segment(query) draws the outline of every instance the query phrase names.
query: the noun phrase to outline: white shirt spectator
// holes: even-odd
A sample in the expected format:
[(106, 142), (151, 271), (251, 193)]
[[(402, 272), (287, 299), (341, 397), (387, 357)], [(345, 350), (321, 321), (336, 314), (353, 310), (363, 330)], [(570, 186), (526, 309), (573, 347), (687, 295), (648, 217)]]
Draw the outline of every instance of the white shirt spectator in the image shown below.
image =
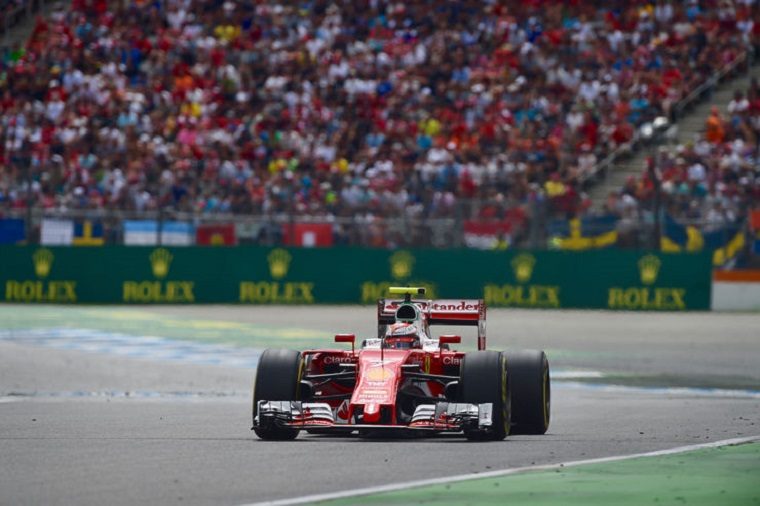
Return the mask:
[(51, 121), (57, 124), (65, 108), (65, 104), (62, 100), (58, 99), (48, 103), (46, 107), (46, 117)]
[(598, 80), (595, 80), (590, 82), (584, 81), (580, 86), (578, 93), (586, 102), (591, 103), (595, 102), (599, 94), (601, 86)]
[(737, 114), (745, 112), (749, 109), (749, 102), (744, 96), (739, 99), (732, 99), (729, 103), (727, 107), (727, 111), (731, 114)]
[(662, 24), (666, 24), (670, 22), (673, 18), (674, 12), (672, 4), (668, 2), (669, 3), (662, 3), (655, 6), (654, 14), (655, 18), (658, 22)]
[(695, 163), (688, 168), (688, 179), (693, 182), (703, 182), (706, 177), (706, 169), (703, 165), (699, 163)]

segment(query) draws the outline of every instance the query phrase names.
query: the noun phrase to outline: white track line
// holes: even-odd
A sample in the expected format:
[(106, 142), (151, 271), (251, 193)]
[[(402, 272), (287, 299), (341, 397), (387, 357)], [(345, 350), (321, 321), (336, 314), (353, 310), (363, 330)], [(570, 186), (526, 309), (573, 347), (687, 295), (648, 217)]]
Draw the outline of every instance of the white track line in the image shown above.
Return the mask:
[(529, 466), (478, 473), (471, 473), (440, 478), (427, 479), (401, 483), (330, 493), (318, 494), (287, 499), (264, 502), (245, 504), (240, 506), (281, 506), (314, 503), (323, 501), (371, 495), (387, 492), (391, 492), (426, 486), (499, 477), (530, 471), (543, 471), (576, 466), (621, 461), (645, 457), (653, 457), (669, 455), (709, 448), (715, 448), (752, 442), (760, 440), (760, 435), (752, 436), (678, 447), (669, 449), (635, 454), (614, 456), (552, 464)]
[(163, 392), (155, 390), (98, 390), (94, 391), (77, 390), (73, 391), (53, 392), (13, 392), (6, 394), (0, 393), (0, 403), (17, 402), (24, 402), (64, 400), (88, 400), (93, 399), (154, 401), (246, 401), (250, 402), (250, 394), (246, 392), (186, 391), (173, 391)]
[(590, 378), (602, 378), (606, 375), (600, 371), (586, 370), (560, 370), (558, 371), (550, 371), (550, 375), (552, 379), (559, 380), (583, 379)]
[(593, 383), (566, 381), (557, 381), (552, 383), (552, 388), (586, 390), (603, 392), (628, 394), (632, 393), (637, 394), (648, 394), (678, 396), (686, 396), (730, 398), (760, 399), (760, 390), (723, 389), (717, 388), (675, 387), (663, 387), (631, 386), (602, 383)]

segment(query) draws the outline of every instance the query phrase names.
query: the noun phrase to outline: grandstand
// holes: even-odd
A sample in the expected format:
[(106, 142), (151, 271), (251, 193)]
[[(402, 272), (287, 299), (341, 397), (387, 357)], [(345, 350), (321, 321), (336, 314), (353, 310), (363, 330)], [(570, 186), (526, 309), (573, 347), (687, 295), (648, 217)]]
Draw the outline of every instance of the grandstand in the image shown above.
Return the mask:
[[(306, 244), (358, 244), (381, 247), (448, 246), (568, 245), (572, 220), (595, 219), (622, 233), (613, 243), (642, 247), (642, 223), (653, 222), (651, 181), (635, 178), (611, 200), (600, 217), (586, 191), (622, 152), (637, 148), (652, 129), (676, 119), (685, 100), (691, 100), (728, 65), (744, 71), (758, 42), (760, 8), (753, 2), (532, 1), (528, 2), (364, 2), (328, 3), (175, 1), (116, 3), (78, 1), (38, 22), (25, 47), (5, 52), (0, 87), (0, 213), (25, 221), (24, 240), (43, 241), (45, 218), (63, 219), (64, 238), (96, 233), (105, 242), (127, 241), (126, 220), (161, 222), (150, 229), (160, 239), (166, 222), (235, 224), (235, 242), (304, 244), (302, 231), (308, 231)], [(676, 181), (663, 181), (663, 209), (676, 202), (674, 219), (711, 220), (715, 213), (690, 214), (691, 205), (674, 198), (681, 189)], [(753, 108), (746, 122), (753, 135), (729, 129), (729, 140), (742, 140), (748, 155), (746, 171), (755, 173), (756, 125)], [(747, 177), (747, 192), (731, 210), (739, 221), (757, 201), (755, 178)]]
[[(748, 224), (746, 218), (760, 202), (760, 180), (758, 170), (757, 145), (760, 123), (760, 86), (756, 77), (749, 79), (747, 90), (735, 89), (724, 111), (712, 104), (706, 118), (702, 117), (702, 126), (693, 138), (669, 147), (660, 146), (654, 156), (647, 156), (639, 175), (630, 175), (622, 188), (610, 194), (604, 205), (605, 214), (621, 218), (617, 225), (628, 221), (638, 225), (644, 216), (664, 215), (664, 220), (659, 247), (666, 251), (698, 251), (706, 246), (716, 251), (715, 264), (721, 266), (745, 246), (745, 229)], [(628, 234), (635, 233), (628, 222)], [(726, 252), (726, 247), (731, 249), (731, 255)]]

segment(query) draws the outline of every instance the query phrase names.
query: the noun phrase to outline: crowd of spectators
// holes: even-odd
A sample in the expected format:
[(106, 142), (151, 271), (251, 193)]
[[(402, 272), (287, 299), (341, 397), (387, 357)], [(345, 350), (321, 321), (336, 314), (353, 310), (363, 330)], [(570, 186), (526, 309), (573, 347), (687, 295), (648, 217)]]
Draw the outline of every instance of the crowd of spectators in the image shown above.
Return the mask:
[[(551, 200), (559, 213), (574, 214), (587, 206), (578, 187), (603, 156), (631, 139), (640, 124), (670, 112), (677, 101), (758, 41), (760, 8), (753, 0), (728, 1), (534, 0), (502, 2), (475, 0), (440, 2), (435, 0), (311, 2), (207, 0), (74, 0), (71, 7), (39, 21), (25, 49), (5, 52), (0, 67), (0, 208), (171, 210), (199, 213), (292, 214), (321, 218), (402, 216), (431, 218), (457, 216), (499, 218), (534, 201)], [(683, 149), (675, 164), (736, 147), (738, 159), (756, 142), (734, 125), (734, 113), (722, 123), (727, 139), (741, 138), (743, 145), (703, 142)], [(672, 175), (672, 195), (695, 192), (701, 177)], [(727, 193), (746, 186), (739, 177), (722, 181)]]
[(9, 31), (24, 21), (36, 11), (41, 8), (43, 4), (52, 0), (0, 0), (0, 39), (3, 43), (7, 42), (8, 34)]
[(669, 149), (661, 146), (656, 156), (649, 158), (640, 177), (630, 177), (620, 192), (611, 194), (605, 206), (606, 211), (621, 216), (631, 223), (640, 222), (643, 213), (653, 213), (658, 205), (662, 211), (681, 224), (696, 226), (705, 233), (720, 230), (748, 215), (748, 211), (760, 203), (760, 83), (754, 78), (747, 92), (737, 91), (723, 112), (716, 106), (712, 106), (704, 125), (703, 133), (693, 140)]
[(0, 19), (5, 19), (5, 16), (9, 13), (17, 10), (20, 8), (25, 7), (28, 2), (24, 0), (0, 0), (0, 16), (3, 16)]
[(27, 0), (0, 0), (0, 29), (4, 29), (7, 28), (5, 21), (13, 14), (18, 11), (23, 10), (31, 3)]

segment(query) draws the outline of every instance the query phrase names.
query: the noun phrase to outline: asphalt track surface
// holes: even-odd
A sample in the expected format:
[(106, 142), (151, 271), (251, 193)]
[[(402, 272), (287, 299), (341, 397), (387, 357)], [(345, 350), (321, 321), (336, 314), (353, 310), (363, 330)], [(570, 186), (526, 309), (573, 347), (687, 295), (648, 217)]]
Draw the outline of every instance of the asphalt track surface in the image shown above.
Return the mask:
[[(454, 437), (412, 440), (366, 440), (303, 435), (291, 443), (260, 442), (250, 432), (250, 389), (253, 371), (238, 367), (203, 366), (98, 353), (53, 349), (0, 339), (0, 504), (243, 504), (452, 475), (645, 452), (705, 442), (760, 434), (760, 316), (749, 314), (670, 314), (492, 310), (489, 314), (489, 348), (530, 347), (547, 349), (554, 370), (594, 370), (607, 375), (595, 381), (623, 384), (622, 388), (559, 382), (553, 384), (551, 428), (545, 436), (513, 436), (500, 443), (469, 443)], [(372, 334), (373, 308), (323, 308), (166, 307), (142, 309), (164, 315), (341, 331), (354, 330), (361, 336)], [(731, 389), (718, 393), (708, 388)]]

